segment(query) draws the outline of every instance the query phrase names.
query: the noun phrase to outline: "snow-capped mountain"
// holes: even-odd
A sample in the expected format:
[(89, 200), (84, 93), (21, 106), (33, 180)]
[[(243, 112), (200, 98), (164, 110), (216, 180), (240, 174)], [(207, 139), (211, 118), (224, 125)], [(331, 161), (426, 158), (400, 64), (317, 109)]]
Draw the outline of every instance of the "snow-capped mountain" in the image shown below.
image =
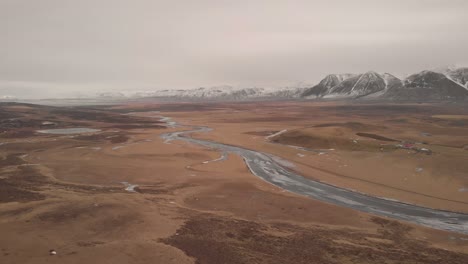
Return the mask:
[(144, 91), (130, 91), (98, 93), (94, 98), (106, 100), (139, 100), (147, 98), (168, 101), (234, 101), (257, 100), (304, 99), (357, 99), (364, 100), (368, 99), (381, 100), (411, 100), (415, 101), (434, 100), (468, 100), (468, 67), (445, 67), (430, 71), (424, 71), (410, 76), (402, 80), (389, 73), (382, 74), (372, 71), (360, 74), (329, 74), (316, 85), (309, 85), (299, 84), (291, 87), (277, 88), (237, 88), (230, 86), (203, 87), (194, 89), (175, 89)]
[(355, 75), (349, 74), (344, 75), (338, 74), (327, 75), (319, 84), (309, 89), (302, 94), (302, 97), (309, 98), (358, 98), (378, 94), (382, 94), (390, 88), (402, 83), (399, 79), (392, 75), (387, 73), (383, 74), (379, 74), (372, 71), (367, 72), (367, 73)]
[(405, 79), (402, 86), (389, 89), (382, 97), (399, 100), (463, 100), (468, 98), (468, 90), (460, 84), (452, 80), (444, 74), (431, 71), (424, 71), (412, 75)]
[(237, 89), (230, 86), (217, 86), (208, 88), (203, 87), (195, 89), (179, 90), (166, 90), (156, 91), (152, 92), (151, 97), (167, 97), (190, 98), (197, 98), (202, 99), (204, 98), (209, 99), (224, 98), (236, 100), (241, 99), (247, 97), (257, 97), (262, 94), (263, 90), (262, 88), (251, 88)]
[(138, 99), (149, 98), (165, 100), (218, 100), (231, 101), (254, 100), (264, 99), (264, 100), (280, 98), (299, 98), (300, 96), (306, 88), (300, 87), (291, 87), (272, 89), (274, 88), (236, 88), (229, 86), (217, 86), (207, 88), (203, 87), (192, 89), (180, 89), (172, 90), (168, 89), (164, 90), (144, 91), (134, 91), (112, 92), (101, 93), (97, 94), (97, 98), (107, 100)]
[(324, 97), (360, 97), (382, 91), (386, 89), (386, 83), (383, 77), (375, 72), (369, 71), (369, 72), (356, 76), (347, 79), (331, 89), (329, 94)]
[(402, 85), (403, 87), (403, 81), (400, 79), (391, 74), (387, 73), (384, 73), (382, 76), (386, 83), (386, 87), (384, 91), (385, 92), (389, 91), (390, 90), (400, 88)]
[(300, 98), (303, 93), (308, 89), (310, 89), (307, 87), (285, 87), (287, 88), (273, 89), (265, 89), (263, 97), (268, 98), (274, 99), (276, 98), (280, 99), (284, 98), (285, 99), (289, 99)]
[(431, 71), (424, 71), (410, 76), (403, 81), (396, 77), (388, 73), (381, 74), (371, 71), (363, 74), (355, 75), (341, 81), (334, 75), (328, 75), (317, 85), (305, 91), (301, 96), (305, 98), (344, 99), (355, 99), (412, 100), (464, 100), (468, 99), (468, 90), (466, 87), (468, 78), (466, 68), (449, 68), (442, 73)]
[(450, 79), (460, 84), (466, 88), (468, 89), (468, 67), (463, 67), (452, 65), (454, 66), (449, 66), (435, 69), (434, 71), (445, 75)]
[(309, 97), (314, 98), (321, 97), (330, 93), (330, 89), (338, 85), (345, 80), (355, 76), (354, 74), (330, 74), (325, 77), (320, 83), (316, 85), (311, 88), (305, 90), (301, 96), (304, 97)]

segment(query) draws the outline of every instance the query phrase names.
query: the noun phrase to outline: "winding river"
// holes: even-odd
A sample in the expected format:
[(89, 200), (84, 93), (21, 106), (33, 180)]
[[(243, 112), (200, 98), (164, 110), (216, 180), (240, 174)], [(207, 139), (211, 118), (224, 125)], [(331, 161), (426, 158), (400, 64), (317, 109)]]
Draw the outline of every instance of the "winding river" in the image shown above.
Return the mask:
[[(383, 198), (376, 197), (345, 189), (309, 179), (290, 171), (276, 162), (274, 156), (241, 147), (224, 144), (211, 141), (192, 138), (187, 135), (197, 132), (210, 132), (212, 129), (208, 127), (199, 126), (185, 131), (179, 131), (162, 134), (161, 137), (168, 143), (173, 140), (180, 140), (218, 150), (224, 152), (237, 154), (242, 157), (252, 173), (256, 176), (268, 182), (285, 190), (298, 194), (329, 203), (350, 208), (364, 212), (405, 221), (437, 229), (451, 231), (461, 233), (468, 234), (468, 214), (433, 209)], [(167, 122), (171, 127), (184, 127), (166, 117), (161, 117), (163, 121)]]

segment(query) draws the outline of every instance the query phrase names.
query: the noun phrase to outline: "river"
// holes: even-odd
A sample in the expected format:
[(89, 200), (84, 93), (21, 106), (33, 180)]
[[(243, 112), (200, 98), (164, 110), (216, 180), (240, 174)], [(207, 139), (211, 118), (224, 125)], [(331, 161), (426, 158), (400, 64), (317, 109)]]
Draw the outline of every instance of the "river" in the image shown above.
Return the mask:
[[(325, 202), (353, 209), (372, 214), (405, 221), (437, 229), (450, 231), (461, 233), (468, 234), (468, 214), (433, 209), (412, 204), (404, 203), (399, 201), (372, 196), (309, 179), (295, 173), (280, 165), (272, 155), (244, 148), (206, 140), (191, 138), (190, 133), (207, 132), (212, 130), (210, 127), (198, 126), (189, 130), (172, 132), (160, 135), (168, 143), (174, 140), (179, 140), (204, 146), (224, 152), (237, 154), (242, 157), (252, 173), (254, 175), (274, 185), (291, 192)], [(167, 122), (172, 127), (187, 127), (177, 123), (166, 117), (161, 117), (163, 121)]]

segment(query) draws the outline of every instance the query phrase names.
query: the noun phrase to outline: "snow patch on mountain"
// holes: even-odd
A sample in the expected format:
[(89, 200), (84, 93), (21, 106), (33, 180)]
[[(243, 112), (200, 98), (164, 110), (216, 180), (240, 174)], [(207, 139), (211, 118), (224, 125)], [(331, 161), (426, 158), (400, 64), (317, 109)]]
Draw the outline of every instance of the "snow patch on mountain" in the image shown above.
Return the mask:
[(274, 88), (259, 88), (255, 87), (251, 88), (237, 88), (230, 86), (226, 86), (202, 87), (194, 89), (170, 89), (160, 90), (138, 91), (129, 91), (113, 92), (99, 93), (95, 96), (100, 99), (113, 99), (117, 100), (122, 99), (132, 99), (155, 98), (178, 100), (232, 100), (234, 101), (239, 100), (272, 99), (279, 98), (277, 99), (299, 98), (300, 96), (306, 88), (301, 86), (311, 87), (305, 84), (300, 84), (294, 87)]
[(449, 65), (451, 66), (447, 66), (438, 68), (432, 71), (444, 74), (446, 77), (460, 85), (468, 89), (468, 66), (454, 65)]

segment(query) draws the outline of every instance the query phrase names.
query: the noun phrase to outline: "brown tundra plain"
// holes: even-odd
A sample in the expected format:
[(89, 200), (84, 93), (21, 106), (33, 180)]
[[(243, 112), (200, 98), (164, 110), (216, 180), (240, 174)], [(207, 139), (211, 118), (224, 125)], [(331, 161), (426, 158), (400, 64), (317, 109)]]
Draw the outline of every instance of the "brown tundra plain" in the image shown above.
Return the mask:
[[(0, 103), (0, 263), (279, 263), (468, 263), (468, 229), (466, 225), (450, 230), (353, 209), (290, 191), (256, 176), (244, 157), (238, 153), (198, 144), (190, 140), (220, 143), (274, 156), (275, 162), (285, 169), (306, 179), (388, 201), (448, 212), (468, 213), (468, 106), (460, 104), (390, 104), (285, 101), (281, 102), (209, 103), (160, 103), (149, 101), (103, 106), (57, 107), (15, 103)], [(192, 131), (180, 135), (187, 140), (167, 137), (172, 132)]]

